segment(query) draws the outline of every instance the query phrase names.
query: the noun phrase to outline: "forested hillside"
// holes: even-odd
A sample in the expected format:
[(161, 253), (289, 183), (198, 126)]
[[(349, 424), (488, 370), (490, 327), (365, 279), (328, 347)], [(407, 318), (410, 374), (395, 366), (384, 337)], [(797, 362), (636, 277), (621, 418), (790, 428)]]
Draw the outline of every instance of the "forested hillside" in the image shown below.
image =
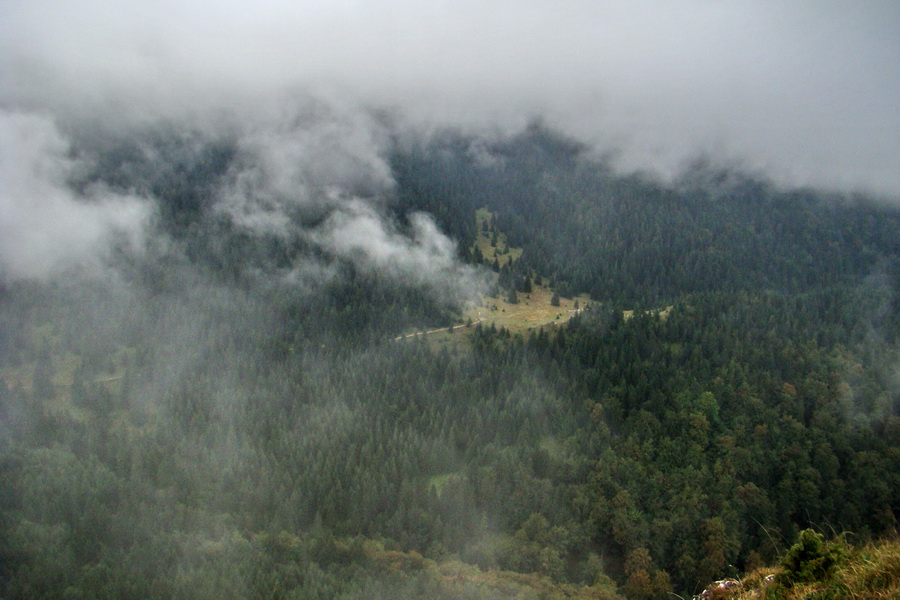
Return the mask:
[(567, 291), (585, 291), (603, 300), (645, 303), (673, 300), (690, 293), (775, 290), (789, 294), (832, 285), (857, 286), (865, 276), (896, 275), (900, 242), (896, 234), (900, 220), (896, 210), (859, 196), (836, 195), (809, 189), (780, 190), (761, 177), (697, 161), (671, 185), (662, 185), (642, 174), (616, 175), (602, 157), (593, 157), (589, 149), (536, 123), (517, 136), (492, 142), (450, 134), (412, 152), (398, 153), (393, 160), (404, 208), (425, 207), (453, 234), (464, 240), (472, 236), (468, 215), (484, 205), (497, 213), (498, 226), (511, 237), (513, 245), (527, 247), (527, 260), (545, 276), (557, 278)]
[[(858, 544), (896, 534), (900, 495), (900, 210), (864, 197), (778, 187), (762, 178), (698, 163), (673, 183), (616, 171), (586, 146), (538, 124), (515, 135), (486, 137), (451, 131), (390, 141), (386, 163), (335, 193), (330, 175), (346, 156), (274, 184), (263, 178), (265, 151), (233, 135), (152, 128), (117, 137), (88, 127), (70, 131), (80, 168), (69, 171), (66, 186), (81, 193), (100, 188), (158, 199), (142, 248), (120, 240), (98, 268), (0, 282), (0, 598), (662, 598), (699, 593), (712, 581), (770, 564), (793, 544), (799, 531), (850, 532)], [(410, 329), (444, 326), (503, 281), (475, 247), (477, 209), (493, 213), (493, 227), (522, 252), (503, 278), (539, 277), (565, 298), (587, 292), (592, 303), (565, 324), (516, 332), (475, 324), (454, 343), (435, 346), (425, 338), (394, 339)], [(292, 184), (313, 190), (304, 204), (287, 202)]]

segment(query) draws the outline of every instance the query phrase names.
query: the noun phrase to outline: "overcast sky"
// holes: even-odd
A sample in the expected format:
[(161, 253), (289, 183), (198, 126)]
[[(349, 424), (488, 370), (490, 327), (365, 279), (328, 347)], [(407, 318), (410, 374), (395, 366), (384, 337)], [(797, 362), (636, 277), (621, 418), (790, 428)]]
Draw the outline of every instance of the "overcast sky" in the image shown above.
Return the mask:
[(232, 2), (225, 0), (0, 0), (0, 103), (5, 109), (53, 115), (100, 110), (111, 118), (120, 113), (139, 118), (206, 113), (215, 108), (252, 105), (288, 92), (308, 89), (356, 103), (399, 109), (411, 122), (516, 126), (536, 116), (605, 149), (618, 149), (623, 167), (670, 171), (698, 152), (765, 170), (781, 181), (867, 189), (900, 197), (900, 3), (895, 0), (858, 2), (808, 1), (561, 1), (263, 0)]

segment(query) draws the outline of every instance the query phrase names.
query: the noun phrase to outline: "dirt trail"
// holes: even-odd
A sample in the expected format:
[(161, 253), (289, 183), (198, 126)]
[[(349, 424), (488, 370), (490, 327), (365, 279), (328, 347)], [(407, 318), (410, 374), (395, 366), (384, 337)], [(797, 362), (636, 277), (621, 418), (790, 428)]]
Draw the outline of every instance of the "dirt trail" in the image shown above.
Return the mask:
[(467, 324), (456, 325), (452, 326), (452, 330), (450, 327), (442, 327), (426, 331), (420, 331), (409, 334), (398, 336), (392, 339), (395, 341), (423, 335), (428, 335), (444, 331), (454, 331), (461, 328), (472, 326), (485, 320), (486, 318), (482, 317), (477, 320), (472, 322), (471, 325)]
[[(527, 329), (537, 329), (549, 326), (558, 325), (565, 323), (573, 316), (579, 314), (583, 309), (569, 309), (565, 312), (571, 313), (564, 319), (555, 319), (542, 323), (532, 325)], [(408, 334), (398, 336), (392, 339), (397, 341), (414, 337), (448, 331), (450, 327), (441, 327), (425, 331), (419, 331)], [(469, 324), (453, 325), (452, 331), (463, 328), (469, 327), (484, 321), (488, 318), (483, 316)]]

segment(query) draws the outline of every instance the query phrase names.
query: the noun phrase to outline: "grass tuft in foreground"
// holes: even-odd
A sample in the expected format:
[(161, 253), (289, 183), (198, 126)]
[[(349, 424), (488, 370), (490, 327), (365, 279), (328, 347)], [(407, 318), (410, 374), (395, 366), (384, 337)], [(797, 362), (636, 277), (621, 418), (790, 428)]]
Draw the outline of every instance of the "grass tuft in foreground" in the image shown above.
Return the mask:
[(828, 541), (820, 534), (806, 529), (799, 534), (797, 542), (787, 551), (776, 568), (759, 569), (744, 577), (738, 586), (730, 587), (713, 584), (700, 596), (707, 599), (748, 600), (895, 600), (900, 599), (900, 539), (891, 539), (855, 547), (848, 544), (843, 536)]

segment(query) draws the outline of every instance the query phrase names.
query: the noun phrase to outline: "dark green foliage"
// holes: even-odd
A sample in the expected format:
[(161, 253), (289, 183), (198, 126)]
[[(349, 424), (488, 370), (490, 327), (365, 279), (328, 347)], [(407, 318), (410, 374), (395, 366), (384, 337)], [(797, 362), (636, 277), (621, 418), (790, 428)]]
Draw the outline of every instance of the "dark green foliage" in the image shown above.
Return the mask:
[(895, 270), (900, 241), (896, 233), (900, 224), (898, 211), (857, 198), (836, 197), (807, 190), (782, 191), (763, 180), (698, 161), (676, 186), (666, 186), (639, 176), (615, 176), (607, 164), (584, 157), (583, 147), (535, 125), (516, 137), (495, 142), (489, 150), (501, 160), (489, 166), (475, 160), (468, 150), (474, 140), (448, 135), (424, 151), (395, 155), (393, 161), (401, 189), (430, 190), (429, 194), (401, 196), (401, 202), (435, 212), (444, 226), (453, 231), (480, 207), (488, 207), (500, 220), (512, 246), (526, 248), (533, 269), (557, 277), (562, 295), (584, 291), (596, 298), (635, 302), (667, 303), (687, 293), (767, 289), (798, 293), (811, 286), (844, 284), (886, 269)]
[(822, 535), (810, 529), (805, 529), (799, 533), (796, 543), (782, 557), (780, 565), (782, 569), (777, 578), (779, 582), (788, 586), (805, 583), (816, 582), (825, 582), (834, 572), (837, 567), (846, 557), (847, 552), (841, 540), (826, 541)]
[(474, 248), (472, 255), (472, 262), (479, 265), (484, 263), (484, 257), (479, 247), (476, 245)]

